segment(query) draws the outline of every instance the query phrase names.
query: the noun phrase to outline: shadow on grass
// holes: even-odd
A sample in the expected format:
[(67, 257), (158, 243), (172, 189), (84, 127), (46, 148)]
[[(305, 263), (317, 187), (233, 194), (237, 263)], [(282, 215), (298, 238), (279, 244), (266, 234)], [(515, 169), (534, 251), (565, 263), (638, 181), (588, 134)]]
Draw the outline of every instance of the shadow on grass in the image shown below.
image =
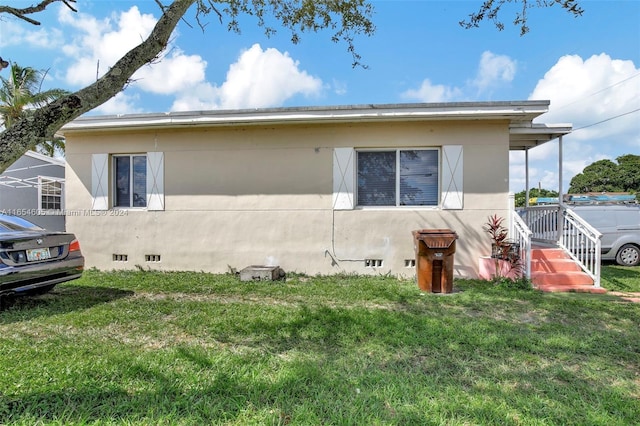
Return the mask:
[[(21, 389), (8, 396), (0, 395), (0, 422), (19, 424), (389, 424), (633, 424), (640, 415), (637, 403), (638, 345), (637, 310), (603, 303), (596, 297), (552, 296), (534, 292), (506, 292), (490, 287), (467, 290), (451, 296), (422, 296), (411, 304), (404, 301), (394, 308), (269, 305), (181, 301), (167, 306), (166, 335), (158, 335), (170, 346), (138, 352), (118, 342), (118, 352), (101, 355), (100, 362), (84, 368), (72, 385), (48, 385)], [(83, 309), (133, 294), (107, 287), (77, 287), (65, 285), (48, 295), (34, 299), (39, 305), (19, 307), (20, 314), (38, 316)]]
[(96, 305), (102, 304), (133, 295), (133, 291), (124, 290), (106, 287), (90, 287), (65, 284), (57, 286), (51, 291), (45, 294), (32, 296), (28, 295), (16, 297), (9, 300), (0, 313), (0, 324), (8, 324), (40, 317), (88, 309)]
[(601, 272), (601, 277), (603, 285), (609, 290), (621, 291), (640, 292), (640, 267), (628, 267), (613, 265), (603, 265)]
[[(399, 346), (392, 356), (358, 358), (361, 368), (348, 365), (354, 360), (341, 341), (327, 342), (325, 333), (310, 339), (298, 339), (296, 344), (285, 335), (270, 334), (272, 347), (307, 355), (269, 356), (235, 352), (222, 357), (213, 355), (210, 348), (176, 346), (176, 359), (170, 362), (183, 366), (177, 370), (166, 364), (146, 361), (141, 357), (124, 357), (119, 368), (119, 381), (106, 383), (87, 381), (66, 389), (25, 393), (18, 397), (0, 398), (0, 417), (8, 424), (50, 423), (167, 424), (430, 424), (607, 424), (631, 424), (640, 414), (633, 393), (582, 370), (581, 361), (572, 362), (571, 348), (560, 348), (556, 355), (565, 355), (566, 362), (549, 362), (533, 363), (535, 355), (530, 346), (505, 345), (504, 351), (490, 352), (491, 342), (471, 341), (472, 335), (461, 330), (462, 339), (450, 343), (451, 335), (434, 335), (416, 347)], [(364, 325), (361, 318), (347, 311), (329, 318), (337, 335), (342, 337), (356, 325)], [(388, 312), (379, 312), (371, 317), (384, 332), (368, 332), (369, 338), (388, 349), (395, 349), (386, 339), (388, 330), (379, 326), (390, 319)], [(392, 326), (422, 334), (428, 329), (420, 318), (404, 314)], [(324, 310), (313, 321), (291, 324), (302, 335), (315, 335), (315, 321), (325, 317)], [(272, 370), (265, 375), (250, 366), (266, 362)], [(189, 362), (194, 365), (197, 377), (184, 374)], [(499, 369), (488, 356), (503, 356)], [(312, 351), (305, 350), (311, 342), (317, 343)], [(517, 360), (526, 354), (527, 363)], [(606, 360), (606, 350), (599, 353)]]

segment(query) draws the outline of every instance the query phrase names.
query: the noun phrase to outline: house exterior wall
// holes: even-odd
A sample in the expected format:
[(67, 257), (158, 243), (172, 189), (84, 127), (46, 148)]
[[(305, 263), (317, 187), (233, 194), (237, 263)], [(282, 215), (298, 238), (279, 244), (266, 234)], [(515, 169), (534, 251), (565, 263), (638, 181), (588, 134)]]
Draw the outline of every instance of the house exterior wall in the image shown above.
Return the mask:
[[(411, 230), (426, 228), (451, 228), (458, 234), (455, 268), (456, 276), (477, 276), (478, 257), (489, 252), (489, 241), (481, 229), (488, 216), (495, 213), (506, 217), (508, 212), (508, 121), (471, 121), (427, 122), (305, 124), (269, 126), (196, 128), (182, 130), (130, 131), (68, 134), (66, 145), (67, 173), (67, 229), (78, 236), (88, 265), (107, 270), (140, 266), (154, 269), (223, 272), (256, 264), (278, 265), (287, 271), (312, 274), (351, 273), (387, 273), (410, 277), (416, 269), (404, 264), (415, 257)], [(333, 210), (333, 155), (335, 147), (378, 148), (441, 147), (447, 145), (462, 145), (464, 155), (464, 209), (444, 211), (441, 207), (397, 208), (356, 208), (352, 210)], [(164, 152), (164, 210), (92, 210), (92, 155), (100, 153), (120, 154), (154, 152)], [(365, 259), (382, 259), (382, 266), (375, 268), (365, 266)], [(144, 255), (160, 255), (160, 261), (148, 260)]]
[(33, 156), (25, 154), (2, 173), (4, 179), (0, 179), (0, 211), (20, 217), (51, 231), (65, 231), (65, 217), (63, 211), (48, 211), (40, 209), (39, 201), (38, 176), (50, 178), (56, 178), (64, 181), (65, 175), (65, 165), (37, 158), (39, 154)]

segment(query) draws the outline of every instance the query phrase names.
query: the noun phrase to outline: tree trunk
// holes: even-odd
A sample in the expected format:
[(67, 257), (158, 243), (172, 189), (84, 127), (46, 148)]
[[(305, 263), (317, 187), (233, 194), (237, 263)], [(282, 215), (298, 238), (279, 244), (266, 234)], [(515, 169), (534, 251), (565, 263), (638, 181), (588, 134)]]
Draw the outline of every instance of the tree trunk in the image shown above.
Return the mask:
[(197, 0), (175, 0), (171, 5), (167, 7), (148, 38), (127, 53), (103, 76), (94, 83), (76, 92), (72, 93), (36, 110), (31, 114), (15, 122), (11, 127), (0, 134), (0, 174), (28, 150), (33, 148), (36, 144), (50, 138), (65, 124), (104, 103), (123, 90), (130, 81), (131, 76), (140, 68), (154, 60), (166, 48), (169, 38), (180, 20), (187, 11)]

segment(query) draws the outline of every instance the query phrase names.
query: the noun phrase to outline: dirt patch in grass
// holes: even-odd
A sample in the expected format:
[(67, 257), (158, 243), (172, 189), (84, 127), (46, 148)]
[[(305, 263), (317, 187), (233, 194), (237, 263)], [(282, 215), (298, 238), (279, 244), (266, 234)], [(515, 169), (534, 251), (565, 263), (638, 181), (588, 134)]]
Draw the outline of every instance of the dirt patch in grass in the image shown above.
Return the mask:
[(131, 297), (134, 299), (144, 299), (154, 301), (170, 300), (175, 301), (200, 302), (207, 302), (223, 304), (251, 304), (273, 306), (294, 307), (307, 306), (316, 304), (331, 308), (353, 308), (376, 309), (391, 311), (400, 311), (404, 309), (402, 304), (396, 303), (352, 302), (338, 303), (334, 300), (312, 300), (302, 297), (290, 297), (286, 299), (279, 297), (251, 296), (243, 295), (232, 296), (228, 295), (222, 296), (218, 294), (186, 293), (163, 293), (137, 292)]
[(615, 291), (611, 291), (607, 293), (607, 294), (619, 297), (621, 299), (627, 302), (636, 303), (640, 303), (640, 293), (636, 292), (625, 292)]

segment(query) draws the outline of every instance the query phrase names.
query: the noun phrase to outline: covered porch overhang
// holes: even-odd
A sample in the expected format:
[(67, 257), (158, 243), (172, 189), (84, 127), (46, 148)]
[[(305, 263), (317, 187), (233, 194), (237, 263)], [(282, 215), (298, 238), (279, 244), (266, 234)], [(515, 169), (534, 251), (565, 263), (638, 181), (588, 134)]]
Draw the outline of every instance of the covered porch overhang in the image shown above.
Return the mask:
[(514, 123), (510, 124), (509, 151), (524, 151), (525, 155), (525, 206), (529, 207), (529, 192), (530, 188), (529, 181), (529, 150), (558, 138), (558, 183), (559, 203), (562, 204), (563, 184), (563, 171), (562, 167), (563, 159), (563, 143), (562, 145), (563, 136), (572, 132), (572, 124), (555, 124), (533, 123)]
[[(522, 218), (515, 211), (511, 211), (510, 229), (511, 235), (524, 249), (524, 273), (541, 289), (565, 288), (571, 291), (579, 291), (600, 292), (601, 234), (571, 210), (565, 208), (563, 200), (563, 136), (571, 133), (573, 127), (569, 124), (552, 124), (512, 122), (510, 126), (510, 134), (509, 147), (510, 151), (525, 151), (525, 212)], [(529, 161), (528, 150), (553, 140), (558, 138), (558, 205), (529, 207)], [(532, 274), (532, 244), (534, 240), (545, 247), (559, 248), (578, 265), (592, 283), (588, 283), (581, 278), (575, 278), (575, 282), (571, 280), (564, 270), (556, 271), (550, 260), (545, 258), (542, 269), (539, 262), (536, 263), (535, 278)]]

